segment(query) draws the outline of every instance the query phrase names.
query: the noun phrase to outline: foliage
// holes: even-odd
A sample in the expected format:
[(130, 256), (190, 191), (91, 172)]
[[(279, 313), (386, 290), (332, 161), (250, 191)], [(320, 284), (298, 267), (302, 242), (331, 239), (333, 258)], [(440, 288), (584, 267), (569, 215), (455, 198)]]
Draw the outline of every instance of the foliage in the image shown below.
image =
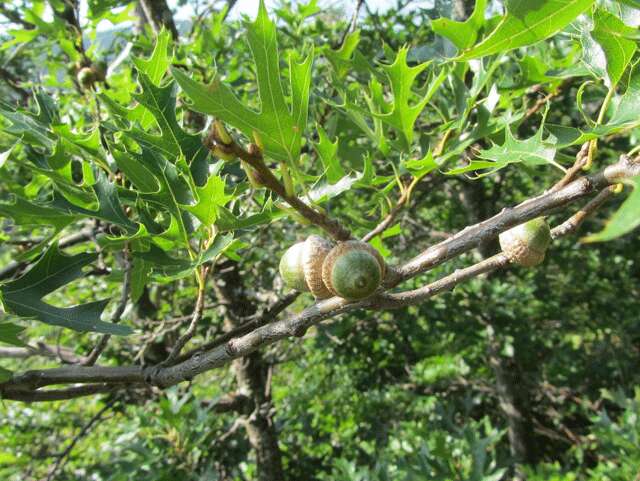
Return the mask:
[[(238, 266), (249, 321), (287, 292), (277, 275), (278, 257), (297, 240), (322, 231), (286, 200), (295, 196), (321, 216), (338, 221), (360, 239), (391, 213), (395, 221), (370, 241), (392, 266), (401, 264), (447, 236), (548, 189), (584, 154), (591, 172), (638, 153), (640, 72), (638, 52), (640, 4), (629, 0), (467, 1), (468, 19), (453, 18), (453, 2), (439, 0), (424, 10), (400, 3), (386, 12), (362, 11), (354, 30), (342, 10), (315, 3), (282, 3), (271, 11), (261, 2), (253, 19), (234, 20), (218, 3), (187, 2), (196, 12), (175, 40), (167, 28), (155, 34), (149, 23), (135, 34), (126, 22), (136, 21), (134, 1), (89, 2), (73, 24), (65, 1), (15, 1), (0, 7), (7, 29), (0, 32), (0, 277), (0, 347), (36, 350), (38, 345), (61, 345), (85, 357), (105, 334), (112, 334), (100, 365), (155, 365), (165, 360), (186, 328), (198, 292), (205, 291), (205, 306), (190, 347), (202, 345), (230, 329), (229, 305), (219, 294), (230, 268)], [(301, 340), (279, 342), (258, 351), (269, 374), (261, 377), (269, 401), (262, 408), (273, 423), (287, 479), (334, 480), (501, 480), (525, 472), (529, 480), (630, 480), (640, 470), (638, 282), (639, 177), (623, 179), (628, 188), (583, 225), (580, 236), (555, 241), (545, 263), (532, 271), (516, 266), (472, 280), (424, 304), (393, 310), (356, 311), (316, 326)], [(45, 479), (59, 454), (108, 401), (114, 406), (76, 445), (57, 474), (59, 479), (258, 479), (258, 455), (244, 427), (255, 413), (218, 411), (217, 403), (240, 389), (236, 363), (167, 389), (127, 387), (92, 399), (28, 405), (2, 400), (0, 478), (10, 480)], [(504, 382), (524, 398), (534, 459), (524, 460), (514, 451), (509, 413), (504, 404)], [(498, 251), (495, 235), (477, 249), (404, 282), (396, 291), (418, 288)], [(29, 356), (23, 359), (0, 359), (0, 386), (19, 372), (58, 365), (58, 359)], [(78, 68), (103, 61), (109, 64), (106, 80), (87, 87), (77, 83)], [(255, 151), (284, 190), (277, 193), (251, 162)], [(224, 125), (230, 141), (210, 145), (214, 118)], [(572, 207), (549, 213), (550, 225), (558, 225), (578, 209)], [(304, 293), (287, 312), (297, 313), (314, 301)], [(124, 284), (130, 288), (127, 305), (118, 306)], [(245, 149), (241, 161), (230, 145)]]

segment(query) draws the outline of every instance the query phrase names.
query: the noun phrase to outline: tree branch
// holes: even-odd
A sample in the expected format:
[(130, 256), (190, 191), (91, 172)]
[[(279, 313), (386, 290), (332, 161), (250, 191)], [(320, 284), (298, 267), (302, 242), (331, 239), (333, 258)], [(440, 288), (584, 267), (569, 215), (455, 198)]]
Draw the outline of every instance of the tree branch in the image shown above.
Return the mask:
[[(303, 335), (309, 327), (326, 319), (358, 309), (395, 309), (419, 303), (454, 287), (463, 281), (507, 265), (510, 260), (501, 253), (469, 267), (459, 270), (432, 283), (415, 290), (391, 294), (382, 292), (370, 298), (356, 302), (352, 302), (336, 297), (320, 301), (291, 317), (262, 326), (240, 337), (235, 337), (207, 351), (195, 351), (192, 356), (172, 366), (127, 367), (73, 366), (26, 372), (0, 385), (0, 394), (5, 395), (17, 391), (32, 391), (48, 385), (71, 383), (93, 384), (97, 383), (146, 384), (167, 387), (192, 378), (199, 374), (226, 364), (232, 360), (246, 356), (256, 350), (286, 337)], [(473, 248), (484, 240), (496, 236), (507, 229), (575, 201), (618, 182), (623, 178), (640, 175), (640, 157), (633, 160), (623, 155), (620, 161), (595, 174), (578, 179), (556, 192), (546, 193), (508, 209), (485, 221), (466, 228), (451, 238), (427, 250), (399, 268), (394, 285)], [(568, 221), (573, 225), (583, 215), (582, 211), (591, 210), (594, 205), (599, 205), (595, 199)], [(563, 223), (551, 232), (555, 238), (570, 231)]]
[(54, 359), (60, 359), (63, 363), (75, 364), (83, 362), (85, 358), (76, 355), (71, 349), (64, 347), (54, 347), (40, 342), (35, 345), (37, 346), (17, 347), (0, 347), (0, 358), (6, 358), (23, 359), (38, 356)]

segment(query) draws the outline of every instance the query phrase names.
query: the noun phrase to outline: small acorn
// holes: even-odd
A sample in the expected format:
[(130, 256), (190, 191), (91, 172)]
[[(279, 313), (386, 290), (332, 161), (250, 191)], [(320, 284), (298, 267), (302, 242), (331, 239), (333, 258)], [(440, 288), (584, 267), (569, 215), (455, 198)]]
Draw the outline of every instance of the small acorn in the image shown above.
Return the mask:
[(332, 293), (325, 285), (322, 278), (322, 268), (324, 260), (333, 247), (331, 242), (321, 237), (314, 235), (310, 235), (304, 243), (302, 259), (304, 276), (307, 286), (313, 295), (319, 299), (323, 299), (331, 297)]
[(311, 235), (305, 241), (296, 243), (287, 250), (281, 259), (279, 268), (281, 276), (288, 287), (301, 291), (310, 291), (317, 298), (324, 298), (331, 297), (331, 293), (324, 285), (322, 281), (322, 266), (324, 259), (334, 245), (331, 242), (316, 235)]
[(375, 292), (385, 276), (386, 267), (383, 258), (376, 249), (364, 242), (353, 240), (339, 243), (329, 252), (323, 262), (322, 277), (324, 284), (332, 294), (350, 300), (356, 300), (366, 298)]
[(543, 217), (540, 217), (514, 227), (511, 229), (502, 233), (499, 237), (500, 245), (503, 251), (509, 258), (514, 263), (527, 267), (532, 267), (538, 265), (543, 262), (547, 250), (551, 242), (551, 235), (550, 228), (547, 222)]
[(298, 242), (287, 249), (285, 253), (282, 257), (279, 264), (279, 272), (286, 286), (299, 291), (308, 291), (309, 289), (306, 283), (302, 263), (302, 255), (305, 242)]

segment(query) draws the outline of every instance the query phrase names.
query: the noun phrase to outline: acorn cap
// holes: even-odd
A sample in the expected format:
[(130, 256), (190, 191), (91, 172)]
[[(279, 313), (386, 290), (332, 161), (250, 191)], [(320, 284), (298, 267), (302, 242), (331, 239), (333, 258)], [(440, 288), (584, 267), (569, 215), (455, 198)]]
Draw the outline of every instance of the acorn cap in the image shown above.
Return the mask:
[(302, 263), (305, 281), (310, 292), (318, 299), (324, 299), (332, 296), (331, 292), (325, 285), (322, 278), (322, 268), (324, 260), (333, 247), (333, 243), (317, 235), (310, 235), (304, 243), (302, 254)]
[(551, 243), (551, 235), (549, 225), (543, 217), (540, 217), (514, 227), (511, 229), (502, 233), (499, 237), (500, 245), (503, 251), (509, 258), (514, 263), (527, 267), (532, 267), (538, 265), (544, 261), (546, 251)]
[(306, 291), (309, 290), (305, 281), (304, 272), (302, 266), (302, 258), (304, 242), (300, 242), (289, 247), (280, 260), (279, 269), (280, 274), (285, 284), (289, 287), (299, 291)]
[(375, 292), (385, 275), (386, 267), (383, 259), (377, 250), (366, 243), (359, 241), (347, 241), (338, 244), (329, 252), (323, 263), (322, 278), (325, 285), (334, 295), (342, 297), (348, 300), (355, 300), (368, 297)]

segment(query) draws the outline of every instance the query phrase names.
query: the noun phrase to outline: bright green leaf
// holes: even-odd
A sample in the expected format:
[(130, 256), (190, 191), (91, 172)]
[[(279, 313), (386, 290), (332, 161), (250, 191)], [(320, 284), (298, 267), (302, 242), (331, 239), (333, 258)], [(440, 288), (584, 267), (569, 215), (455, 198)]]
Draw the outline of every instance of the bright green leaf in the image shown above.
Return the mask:
[(640, 176), (636, 176), (624, 182), (633, 188), (632, 192), (619, 209), (618, 209), (607, 223), (604, 229), (598, 233), (587, 237), (585, 240), (589, 242), (609, 241), (629, 233), (640, 225)]
[(506, 13), (494, 31), (484, 40), (457, 58), (460, 61), (468, 60), (511, 50), (520, 47), (533, 44), (549, 37), (566, 27), (579, 15), (585, 11), (593, 4), (594, 0), (506, 0)]

